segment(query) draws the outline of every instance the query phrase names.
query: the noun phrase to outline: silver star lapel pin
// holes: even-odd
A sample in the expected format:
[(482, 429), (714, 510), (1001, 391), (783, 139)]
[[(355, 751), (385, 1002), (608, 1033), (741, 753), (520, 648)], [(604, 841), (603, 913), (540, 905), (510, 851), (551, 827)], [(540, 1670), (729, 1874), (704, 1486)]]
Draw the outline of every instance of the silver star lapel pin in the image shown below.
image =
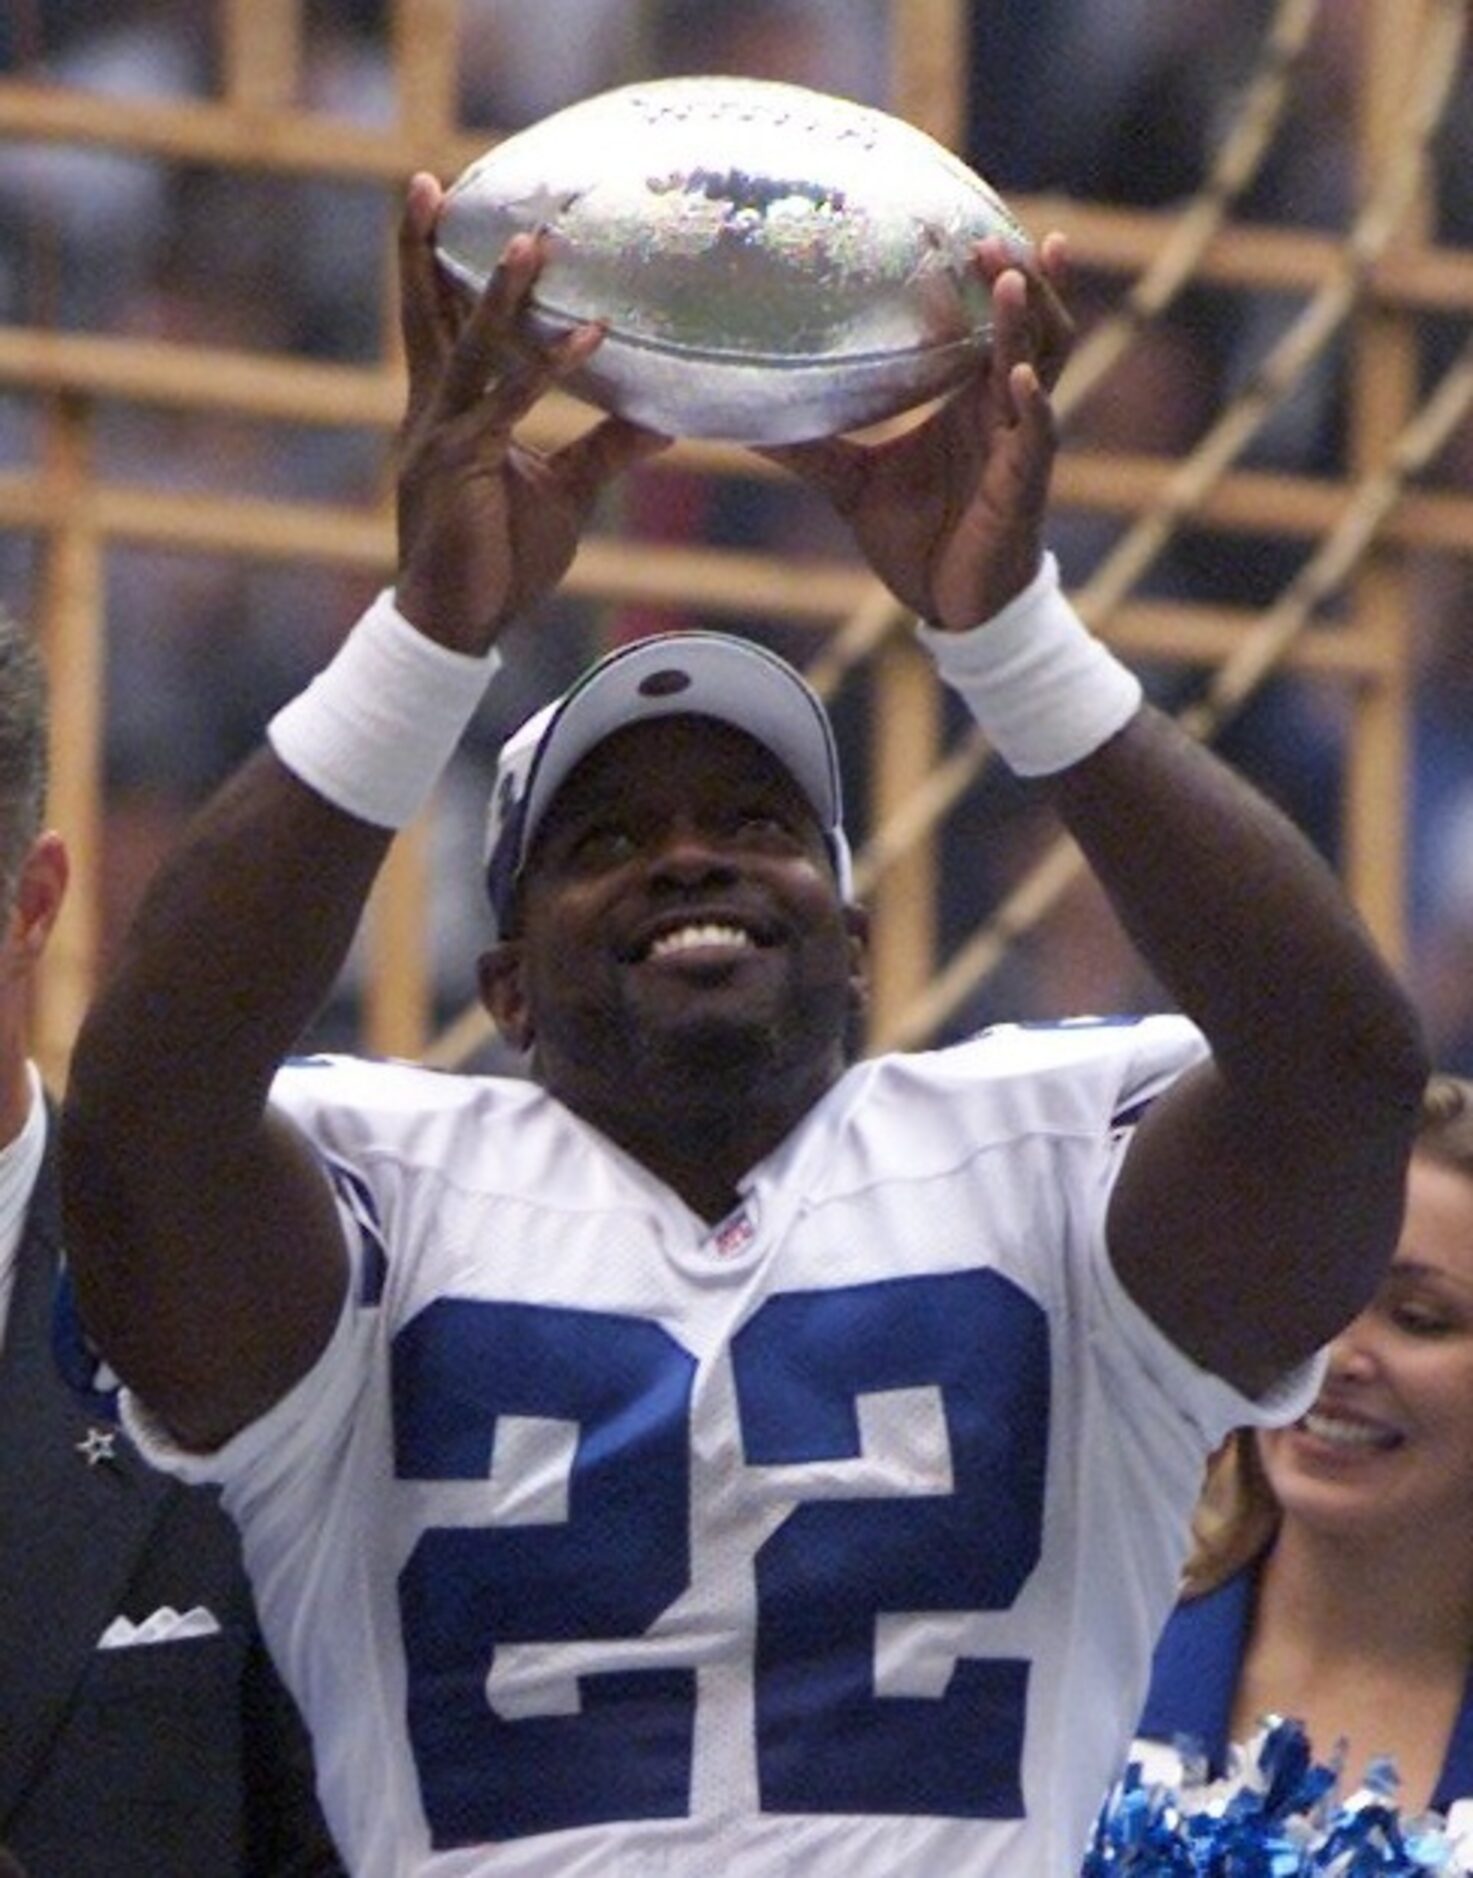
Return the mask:
[(117, 1459), (115, 1448), (117, 1437), (116, 1431), (95, 1427), (89, 1427), (85, 1436), (75, 1444), (76, 1450), (85, 1460), (90, 1469), (103, 1464), (114, 1464)]

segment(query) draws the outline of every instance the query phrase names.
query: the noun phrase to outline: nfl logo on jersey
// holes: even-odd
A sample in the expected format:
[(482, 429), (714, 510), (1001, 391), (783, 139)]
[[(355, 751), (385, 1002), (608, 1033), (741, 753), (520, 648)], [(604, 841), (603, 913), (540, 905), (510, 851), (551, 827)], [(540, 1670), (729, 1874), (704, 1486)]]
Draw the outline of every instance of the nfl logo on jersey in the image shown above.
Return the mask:
[(748, 1209), (744, 1206), (728, 1216), (713, 1229), (710, 1239), (712, 1250), (718, 1258), (727, 1259), (735, 1256), (751, 1244), (755, 1236), (756, 1228)]

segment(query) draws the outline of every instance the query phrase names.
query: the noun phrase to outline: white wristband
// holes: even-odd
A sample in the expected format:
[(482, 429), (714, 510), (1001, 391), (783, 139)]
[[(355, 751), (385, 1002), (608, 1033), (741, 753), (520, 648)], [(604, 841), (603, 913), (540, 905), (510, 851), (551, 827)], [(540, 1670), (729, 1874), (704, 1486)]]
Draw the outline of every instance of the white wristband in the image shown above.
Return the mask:
[(1061, 589), (1055, 556), (1048, 552), (1031, 584), (987, 622), (961, 633), (919, 624), (916, 631), (945, 682), (961, 696), (990, 742), (1015, 774), (1029, 778), (1056, 773), (1084, 759), (1124, 726), (1137, 711), (1144, 695), (1139, 680), (1087, 629)]
[(268, 739), (281, 762), (327, 801), (362, 820), (383, 828), (400, 829), (416, 818), (453, 753), (501, 660), (494, 648), (480, 656), (458, 653), (427, 638), (400, 615), (391, 590), (385, 590), (371, 603), (330, 662), (303, 691), (276, 714), (267, 727)]

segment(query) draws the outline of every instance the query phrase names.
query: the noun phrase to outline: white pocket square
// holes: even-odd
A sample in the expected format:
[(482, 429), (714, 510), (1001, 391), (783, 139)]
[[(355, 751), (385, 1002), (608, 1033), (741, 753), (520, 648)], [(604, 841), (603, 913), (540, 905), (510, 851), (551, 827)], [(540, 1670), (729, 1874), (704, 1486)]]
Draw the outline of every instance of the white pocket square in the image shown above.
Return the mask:
[(1464, 1798), (1452, 1801), (1447, 1818), (1448, 1834), (1456, 1857), (1466, 1866), (1473, 1857), (1473, 1799)]
[(219, 1633), (220, 1623), (205, 1606), (197, 1606), (182, 1615), (171, 1607), (163, 1606), (137, 1625), (121, 1615), (116, 1617), (103, 1632), (97, 1647), (104, 1650), (126, 1648), (180, 1641)]

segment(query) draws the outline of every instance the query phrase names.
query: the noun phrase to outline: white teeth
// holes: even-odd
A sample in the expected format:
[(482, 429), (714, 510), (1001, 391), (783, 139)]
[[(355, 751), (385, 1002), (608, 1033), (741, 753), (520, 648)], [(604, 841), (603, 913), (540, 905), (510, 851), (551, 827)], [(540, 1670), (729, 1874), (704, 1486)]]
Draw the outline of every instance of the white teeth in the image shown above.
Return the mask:
[(690, 950), (709, 946), (746, 947), (752, 944), (749, 935), (740, 928), (723, 924), (708, 923), (686, 926), (663, 935), (652, 944), (648, 957), (655, 959)]
[(1302, 1424), (1304, 1430), (1317, 1439), (1336, 1445), (1351, 1447), (1369, 1447), (1388, 1446), (1394, 1442), (1394, 1432), (1358, 1422), (1347, 1421), (1321, 1412), (1311, 1411), (1304, 1416)]

